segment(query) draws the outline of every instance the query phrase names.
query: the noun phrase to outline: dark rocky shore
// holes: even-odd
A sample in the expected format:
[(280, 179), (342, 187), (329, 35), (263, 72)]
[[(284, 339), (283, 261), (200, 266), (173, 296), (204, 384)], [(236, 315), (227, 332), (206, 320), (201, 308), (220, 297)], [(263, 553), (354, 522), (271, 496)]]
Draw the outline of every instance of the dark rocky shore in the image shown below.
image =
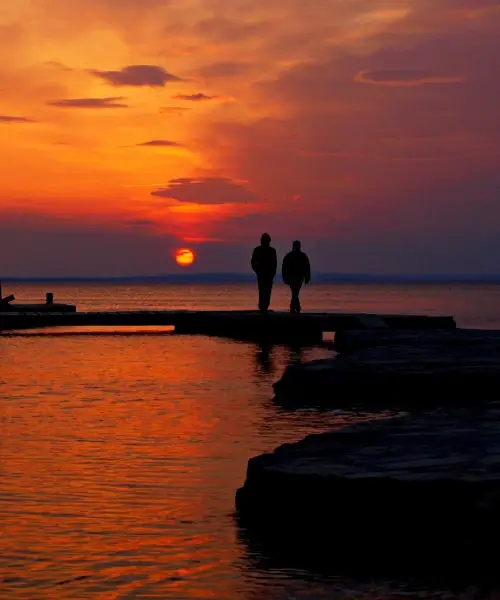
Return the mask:
[(500, 532), (500, 332), (464, 330), (430, 331), (342, 331), (335, 340), (336, 357), (289, 367), (275, 387), (278, 402), (291, 406), (320, 405), (331, 408), (364, 406), (414, 409), (407, 415), (390, 419), (376, 419), (285, 445), (249, 460), (246, 481), (236, 494), (238, 521), (247, 539), (286, 561), (320, 564), (365, 573), (422, 573), (429, 574), (481, 572), (500, 577), (494, 548)]
[(479, 410), (463, 409), (451, 412), (441, 411), (362, 423), (327, 433), (307, 437), (301, 442), (281, 446), (273, 452), (250, 459), (245, 484), (236, 493), (236, 504), (240, 526), (249, 530), (254, 541), (285, 555), (362, 570), (409, 572), (421, 570), (438, 573), (459, 568), (489, 571), (496, 568), (496, 552), (489, 550), (500, 534), (500, 405), (495, 404)]
[(334, 349), (341, 353), (333, 358), (293, 365), (288, 368), (274, 387), (278, 403), (285, 405), (341, 407), (366, 406), (394, 408), (417, 408), (476, 403), (497, 399), (500, 382), (500, 331), (456, 330), (417, 331), (391, 331), (387, 330), (343, 331), (335, 335)]

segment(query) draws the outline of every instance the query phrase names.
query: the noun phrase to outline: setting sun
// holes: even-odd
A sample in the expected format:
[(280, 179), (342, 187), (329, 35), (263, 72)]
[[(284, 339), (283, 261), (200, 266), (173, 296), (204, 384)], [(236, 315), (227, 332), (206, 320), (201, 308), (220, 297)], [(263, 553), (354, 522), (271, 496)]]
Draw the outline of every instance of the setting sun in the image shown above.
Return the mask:
[(186, 267), (192, 265), (195, 259), (194, 252), (189, 249), (184, 248), (176, 250), (175, 259), (179, 266)]

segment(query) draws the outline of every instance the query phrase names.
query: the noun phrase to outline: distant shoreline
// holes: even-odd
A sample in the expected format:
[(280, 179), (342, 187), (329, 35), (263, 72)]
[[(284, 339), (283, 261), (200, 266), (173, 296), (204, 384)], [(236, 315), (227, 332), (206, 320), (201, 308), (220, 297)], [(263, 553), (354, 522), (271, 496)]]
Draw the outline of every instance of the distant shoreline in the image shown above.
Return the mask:
[[(0, 281), (4, 283), (51, 283), (58, 284), (78, 283), (111, 284), (137, 284), (160, 283), (187, 284), (225, 284), (254, 283), (255, 277), (250, 274), (216, 273), (212, 274), (175, 274), (151, 276), (92, 277), (0, 277)], [(457, 284), (500, 284), (500, 275), (375, 275), (353, 274), (316, 274), (312, 283), (319, 284), (364, 284)], [(277, 276), (277, 283), (281, 283), (281, 278)]]

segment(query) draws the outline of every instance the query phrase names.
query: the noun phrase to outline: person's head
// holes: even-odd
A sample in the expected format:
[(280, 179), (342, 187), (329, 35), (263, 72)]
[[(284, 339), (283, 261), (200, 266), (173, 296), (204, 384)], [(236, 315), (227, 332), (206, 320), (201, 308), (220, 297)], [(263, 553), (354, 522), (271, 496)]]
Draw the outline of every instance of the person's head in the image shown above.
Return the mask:
[(301, 242), (297, 240), (296, 239), (293, 243), (292, 247), (294, 251), (300, 251), (301, 249)]
[(269, 246), (271, 242), (271, 238), (269, 234), (268, 233), (264, 233), (261, 237), (261, 245), (265, 246)]

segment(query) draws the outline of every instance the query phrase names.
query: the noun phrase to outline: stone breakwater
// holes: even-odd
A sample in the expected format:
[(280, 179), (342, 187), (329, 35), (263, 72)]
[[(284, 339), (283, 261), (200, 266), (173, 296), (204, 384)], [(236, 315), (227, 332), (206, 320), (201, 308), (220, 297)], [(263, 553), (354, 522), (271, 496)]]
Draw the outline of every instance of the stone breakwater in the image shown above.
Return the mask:
[(289, 406), (322, 405), (326, 407), (419, 408), (406, 416), (373, 420), (311, 437), (249, 460), (245, 484), (236, 493), (237, 516), (244, 539), (283, 564), (310, 565), (368, 573), (452, 575), (475, 572), (498, 576), (496, 553), (492, 550), (500, 534), (500, 332), (463, 330), (447, 331), (406, 331), (368, 330), (337, 332), (333, 347), (340, 353), (334, 358), (290, 366), (275, 386), (276, 401)]
[(352, 569), (409, 572), (420, 570), (436, 573), (451, 569), (497, 570), (496, 554), (491, 548), (496, 545), (500, 532), (500, 404), (490, 404), (479, 410), (467, 409), (444, 410), (388, 419), (370, 421), (323, 434), (310, 436), (297, 443), (283, 445), (272, 452), (249, 460), (245, 484), (235, 493), (239, 525), (251, 533), (251, 539), (269, 548), (272, 553), (310, 560), (314, 557), (331, 566), (346, 564)]
[(335, 335), (333, 349), (342, 354), (356, 352), (362, 349), (385, 346), (438, 346), (450, 349), (461, 347), (468, 347), (472, 352), (477, 347), (487, 347), (500, 348), (500, 330), (450, 329), (443, 329), (427, 330), (419, 329), (411, 330), (406, 328), (401, 330), (389, 329), (381, 330), (357, 329), (341, 329)]
[(335, 336), (334, 347), (340, 354), (332, 358), (293, 365), (287, 368), (282, 377), (274, 386), (277, 401), (284, 405), (320, 405), (329, 407), (366, 406), (395, 408), (424, 407), (465, 404), (500, 399), (500, 331), (457, 330), (443, 331), (390, 331), (386, 330), (340, 331)]

